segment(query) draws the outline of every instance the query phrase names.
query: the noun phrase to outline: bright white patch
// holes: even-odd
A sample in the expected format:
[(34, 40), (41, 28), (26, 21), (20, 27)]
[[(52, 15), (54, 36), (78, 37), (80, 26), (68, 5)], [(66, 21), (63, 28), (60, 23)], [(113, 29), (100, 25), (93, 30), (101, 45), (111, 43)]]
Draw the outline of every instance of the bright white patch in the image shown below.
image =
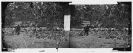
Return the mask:
[(64, 30), (66, 31), (70, 31), (70, 15), (64, 15)]

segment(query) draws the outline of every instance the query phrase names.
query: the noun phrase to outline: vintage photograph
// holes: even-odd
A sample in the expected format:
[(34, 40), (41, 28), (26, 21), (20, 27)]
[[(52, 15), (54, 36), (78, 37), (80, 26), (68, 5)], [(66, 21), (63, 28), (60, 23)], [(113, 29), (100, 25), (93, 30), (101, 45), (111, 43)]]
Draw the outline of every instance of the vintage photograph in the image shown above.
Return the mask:
[(71, 24), (70, 38), (69, 36), (70, 46), (72, 48), (127, 48), (131, 47), (131, 2), (118, 2), (118, 4), (103, 4), (81, 5), (72, 5), (71, 8), (71, 23), (70, 26)]
[(69, 47), (69, 35), (68, 33), (64, 31), (64, 16), (66, 13), (64, 12), (68, 12), (66, 10), (69, 3), (67, 2), (2, 2), (2, 34), (2, 49), (8, 49), (25, 48), (64, 48)]
[[(132, 3), (130, 2), (117, 2), (117, 4), (70, 4), (72, 5), (68, 4), (71, 2), (1, 2), (1, 18), (2, 22), (1, 26), (2, 26), (1, 32), (1, 36), (2, 42), (1, 40), (2, 46), (2, 51), (8, 51), (19, 48), (80, 48), (109, 48), (120, 49), (122, 48), (123, 50), (121, 51), (131, 51), (132, 43), (132, 24), (131, 26), (132, 22), (131, 16), (132, 6), (131, 8)], [(68, 26), (65, 25), (70, 25), (70, 27)]]

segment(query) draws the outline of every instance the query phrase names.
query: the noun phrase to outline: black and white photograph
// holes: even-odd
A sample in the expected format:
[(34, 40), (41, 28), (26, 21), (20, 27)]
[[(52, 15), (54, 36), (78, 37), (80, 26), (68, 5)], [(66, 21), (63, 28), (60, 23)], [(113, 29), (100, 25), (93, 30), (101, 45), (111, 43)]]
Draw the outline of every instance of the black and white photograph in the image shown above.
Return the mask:
[(25, 48), (23, 49), (30, 48), (28, 49), (37, 48), (54, 48), (58, 50), (61, 48), (66, 49), (72, 48), (75, 49), (80, 49), (84, 50), (85, 47), (85, 49), (96, 48), (113, 48), (113, 50), (124, 51), (131, 51), (132, 43), (132, 16), (131, 18), (132, 12), (132, 2), (116, 2), (117, 4), (71, 4), (69, 4), (74, 2), (70, 2), (64, 1), (66, 2), (62, 2), (56, 1), (58, 2), (52, 1), (54, 2), (38, 1), (12, 1), (2, 1), (1, 4), (1, 46), (2, 52), (10, 52), (13, 50), (20, 48)]
[(71, 22), (70, 26), (71, 28), (69, 40), (70, 40), (70, 47), (73, 48), (126, 48), (131, 47), (131, 2), (118, 2), (118, 4), (105, 4), (99, 5), (101, 4), (93, 5), (72, 5), (71, 8)]
[(25, 48), (65, 48), (69, 46), (69, 33), (68, 35), (66, 31), (65, 33), (63, 26), (64, 28), (64, 16), (66, 13), (64, 12), (68, 12), (66, 10), (69, 3), (67, 2), (2, 2), (2, 48), (3, 50), (8, 48), (8, 49)]

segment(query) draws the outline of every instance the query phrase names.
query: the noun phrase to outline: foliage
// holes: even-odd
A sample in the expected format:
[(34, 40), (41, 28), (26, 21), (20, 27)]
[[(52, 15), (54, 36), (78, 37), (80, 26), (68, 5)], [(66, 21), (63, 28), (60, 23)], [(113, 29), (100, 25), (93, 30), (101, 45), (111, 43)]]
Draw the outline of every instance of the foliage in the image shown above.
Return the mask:
[[(4, 22), (8, 23), (5, 25), (12, 24), (17, 21), (22, 21), (23, 23), (22, 25), (26, 25), (24, 23), (33, 22), (33, 25), (31, 26), (44, 27), (55, 26), (62, 27), (63, 21), (63, 10), (62, 6), (58, 3), (52, 2), (31, 2), (33, 3), (29, 2), (13, 2), (15, 3), (10, 3), (7, 7), (5, 11), (5, 14), (6, 18), (4, 19), (8, 19)], [(12, 22), (10, 21), (8, 20), (12, 20)]]
[(130, 5), (123, 3), (119, 3), (121, 4), (114, 4), (110, 5), (112, 4), (108, 5), (75, 5), (73, 8), (73, 10), (75, 10), (72, 14), (72, 19), (78, 19), (76, 20), (72, 20), (71, 23), (74, 24), (75, 24), (80, 22), (81, 23), (76, 25), (72, 25), (72, 27), (79, 26), (80, 26), (82, 22), (80, 21), (86, 20), (91, 22), (91, 26), (92, 25), (96, 27), (105, 27), (109, 28), (112, 27), (117, 28), (121, 28), (128, 27), (131, 22), (130, 23), (131, 19), (130, 21), (131, 16), (131, 12), (129, 11), (131, 11), (130, 7), (131, 7)]

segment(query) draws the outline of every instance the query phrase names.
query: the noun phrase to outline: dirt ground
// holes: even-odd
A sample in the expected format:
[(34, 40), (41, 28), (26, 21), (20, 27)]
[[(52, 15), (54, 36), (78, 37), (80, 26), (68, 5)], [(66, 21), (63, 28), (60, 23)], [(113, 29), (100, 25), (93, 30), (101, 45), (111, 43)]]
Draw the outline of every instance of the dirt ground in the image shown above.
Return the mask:
[[(110, 37), (109, 36), (104, 34), (102, 35), (100, 35), (101, 32), (96, 33), (92, 32), (89, 32), (89, 35), (85, 36), (80, 36), (78, 35), (82, 35), (77, 32), (79, 31), (76, 31), (75, 34), (72, 34), (76, 36), (71, 36), (70, 39), (70, 47), (75, 48), (124, 48), (128, 46), (127, 43), (129, 42), (126, 40), (121, 39), (123, 38), (119, 39), (115, 37), (114, 38)], [(114, 36), (116, 35), (111, 35)]]
[(15, 35), (11, 33), (9, 33), (11, 34), (7, 33), (3, 35), (4, 37), (4, 41), (7, 45), (9, 48), (58, 48), (56, 47), (64, 48), (68, 47), (69, 39), (68, 41), (69, 37), (68, 38), (69, 34), (65, 34), (65, 36), (62, 32), (58, 31), (60, 32), (45, 31), (44, 33), (42, 32), (43, 33), (38, 33), (37, 37), (35, 34), (28, 33), (22, 32), (21, 31), (20, 35)]
[(129, 46), (127, 44), (131, 43), (131, 42), (127, 40), (132, 40), (129, 37), (128, 33), (125, 31), (122, 32), (118, 31), (114, 31), (110, 32), (106, 31), (91, 31), (90, 30), (89, 35), (84, 35), (80, 32), (82, 31), (70, 31), (66, 32), (60, 31), (40, 31), (36, 33), (38, 34), (36, 34), (31, 31), (24, 31), (26, 32), (21, 32), (20, 35), (14, 35), (14, 33), (13, 32), (7, 33), (5, 33), (1, 36), (5, 37), (2, 39), (4, 39), (4, 43), (6, 43), (8, 48), (124, 48)]

